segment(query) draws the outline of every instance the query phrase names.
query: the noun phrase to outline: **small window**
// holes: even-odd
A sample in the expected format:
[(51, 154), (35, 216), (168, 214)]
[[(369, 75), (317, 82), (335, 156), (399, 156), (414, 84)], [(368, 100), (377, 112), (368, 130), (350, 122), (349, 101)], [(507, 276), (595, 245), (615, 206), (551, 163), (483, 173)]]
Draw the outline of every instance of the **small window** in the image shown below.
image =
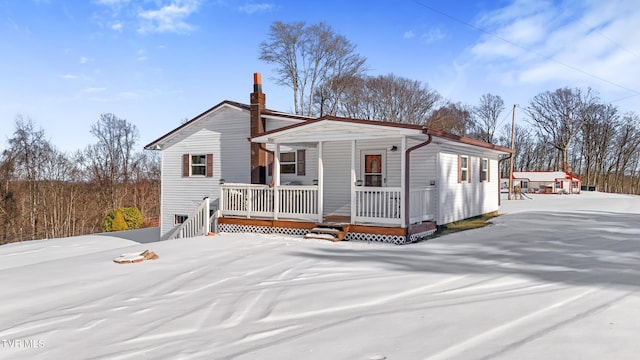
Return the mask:
[(480, 180), (481, 182), (485, 182), (489, 181), (489, 172), (488, 159), (481, 159)]
[(523, 181), (521, 182), (522, 186), (521, 185), (522, 189), (528, 189), (528, 183), (527, 181)]
[(469, 182), (469, 173), (468, 160), (469, 162), (468, 156), (460, 156), (459, 159), (459, 182)]
[(213, 154), (183, 154), (182, 175), (183, 177), (198, 176), (213, 177)]
[(296, 152), (288, 152), (286, 153), (281, 153), (280, 156), (280, 170), (281, 174), (296, 174)]
[(188, 218), (188, 216), (186, 215), (174, 215), (174, 225), (179, 225), (185, 222)]
[(206, 155), (191, 155), (191, 176), (198, 175), (204, 176), (206, 173)]

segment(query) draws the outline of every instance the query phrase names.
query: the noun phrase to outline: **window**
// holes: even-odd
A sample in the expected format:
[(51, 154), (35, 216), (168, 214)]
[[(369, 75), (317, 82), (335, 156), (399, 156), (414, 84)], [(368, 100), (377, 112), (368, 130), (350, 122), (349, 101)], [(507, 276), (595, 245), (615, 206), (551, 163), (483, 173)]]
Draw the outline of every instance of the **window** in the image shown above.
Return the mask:
[(184, 223), (188, 218), (188, 216), (186, 215), (174, 215), (174, 225), (178, 225)]
[(459, 156), (458, 177), (459, 182), (469, 182), (469, 160), (468, 156)]
[(528, 181), (523, 181), (521, 182), (522, 186), (521, 185), (522, 189), (528, 189)]
[(481, 182), (485, 182), (489, 181), (489, 160), (487, 159), (481, 159), (480, 164), (480, 180)]
[(283, 174), (295, 174), (296, 172), (296, 153), (294, 152), (288, 152), (286, 153), (281, 153), (280, 156), (280, 173)]
[(306, 166), (305, 163), (305, 149), (301, 149), (294, 152), (290, 152), (280, 153), (280, 174), (295, 174), (299, 176), (304, 176), (306, 172), (305, 171)]
[(198, 176), (213, 177), (213, 154), (183, 154), (182, 175), (183, 177)]
[(191, 174), (192, 176), (196, 175), (200, 175), (204, 176), (206, 173), (206, 155), (191, 155)]

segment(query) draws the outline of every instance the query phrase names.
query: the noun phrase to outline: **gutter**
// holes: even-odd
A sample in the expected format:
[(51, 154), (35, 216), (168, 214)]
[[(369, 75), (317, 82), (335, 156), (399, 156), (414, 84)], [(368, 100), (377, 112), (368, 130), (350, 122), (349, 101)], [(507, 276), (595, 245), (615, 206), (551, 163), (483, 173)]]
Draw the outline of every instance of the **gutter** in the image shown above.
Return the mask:
[(413, 151), (423, 147), (431, 143), (432, 141), (432, 134), (427, 133), (427, 129), (423, 129), (423, 134), (427, 134), (428, 138), (425, 142), (415, 145), (411, 147), (405, 151), (405, 160), (404, 199), (405, 228), (409, 229), (410, 221), (410, 205), (409, 201), (410, 195), (410, 155)]
[[(498, 165), (498, 203), (499, 207), (501, 204), (501, 191), (500, 185), (501, 187), (500, 180), (500, 176), (499, 178), (500, 170), (500, 166), (503, 161), (508, 160), (512, 158), (513, 154), (512, 153), (507, 156), (507, 157), (500, 159), (499, 158)], [(511, 189), (509, 187), (508, 192), (510, 194)]]

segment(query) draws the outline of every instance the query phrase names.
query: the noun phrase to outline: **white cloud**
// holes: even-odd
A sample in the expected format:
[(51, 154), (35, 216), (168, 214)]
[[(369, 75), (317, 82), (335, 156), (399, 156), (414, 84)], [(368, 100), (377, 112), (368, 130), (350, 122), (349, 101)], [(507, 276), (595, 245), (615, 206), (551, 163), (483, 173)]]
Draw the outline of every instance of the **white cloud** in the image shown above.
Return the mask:
[(186, 33), (194, 30), (195, 26), (188, 23), (186, 20), (190, 15), (198, 10), (200, 4), (200, 0), (173, 0), (170, 4), (162, 6), (159, 9), (139, 11), (138, 16), (141, 22), (137, 32), (144, 33), (165, 33), (169, 32), (180, 33)]
[(120, 22), (118, 22), (111, 25), (111, 29), (117, 31), (122, 31), (123, 27), (123, 24)]
[(420, 39), (424, 42), (428, 43), (432, 43), (441, 40), (445, 38), (445, 34), (438, 28), (434, 28), (425, 33), (420, 36)]
[(78, 78), (78, 76), (70, 74), (64, 74), (60, 76), (62, 78), (66, 80), (74, 80)]
[(250, 3), (238, 7), (237, 10), (244, 13), (249, 14), (253, 14), (258, 12), (262, 12), (271, 10), (274, 6), (273, 4), (265, 3), (255, 4), (257, 3)]
[(82, 56), (79, 60), (80, 63), (83, 64), (84, 64), (90, 61), (90, 59), (86, 57)]
[(404, 32), (403, 37), (406, 39), (410, 39), (415, 37), (416, 35), (414, 31), (411, 30)]
[(486, 35), (470, 48), (476, 65), (494, 66), (499, 63), (503, 77), (524, 84), (548, 84), (552, 86), (591, 86), (595, 88), (616, 88), (623, 91), (630, 89), (640, 91), (640, 71), (637, 65), (640, 58), (640, 34), (635, 30), (640, 20), (640, 10), (634, 0), (624, 0), (616, 2), (587, 2), (566, 6), (545, 2), (532, 4), (528, 1), (516, 0), (508, 6), (480, 16), (477, 25), (495, 36)]

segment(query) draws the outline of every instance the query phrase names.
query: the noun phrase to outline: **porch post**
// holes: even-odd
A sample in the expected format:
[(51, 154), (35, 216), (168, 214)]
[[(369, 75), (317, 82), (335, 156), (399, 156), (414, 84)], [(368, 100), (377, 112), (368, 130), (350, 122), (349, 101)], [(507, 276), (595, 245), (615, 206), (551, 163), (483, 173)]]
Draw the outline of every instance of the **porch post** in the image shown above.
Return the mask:
[(355, 169), (356, 151), (356, 140), (352, 140), (351, 145), (351, 165), (350, 178), (351, 200), (351, 207), (350, 205), (351, 213), (351, 223), (355, 223), (354, 222), (356, 215), (356, 192), (355, 194), (356, 186), (356, 173)]
[(317, 174), (318, 178), (317, 191), (317, 204), (318, 218), (318, 222), (323, 222), (323, 202), (324, 184), (323, 161), (323, 143), (321, 140), (318, 144), (318, 165)]
[(410, 200), (406, 198), (405, 194), (407, 194), (406, 189), (406, 183), (405, 179), (408, 175), (406, 172), (406, 160), (404, 155), (407, 149), (407, 137), (402, 135), (401, 142), (401, 172), (401, 185), (400, 194), (401, 192), (400, 201), (400, 215), (401, 227), (405, 229), (406, 225), (405, 218), (411, 215), (406, 213), (405, 209), (407, 209), (405, 203)]
[(273, 219), (276, 220), (278, 219), (279, 207), (279, 195), (278, 191), (280, 184), (280, 144), (276, 143), (274, 155), (274, 163), (272, 172), (273, 176), (272, 183), (273, 181)]

